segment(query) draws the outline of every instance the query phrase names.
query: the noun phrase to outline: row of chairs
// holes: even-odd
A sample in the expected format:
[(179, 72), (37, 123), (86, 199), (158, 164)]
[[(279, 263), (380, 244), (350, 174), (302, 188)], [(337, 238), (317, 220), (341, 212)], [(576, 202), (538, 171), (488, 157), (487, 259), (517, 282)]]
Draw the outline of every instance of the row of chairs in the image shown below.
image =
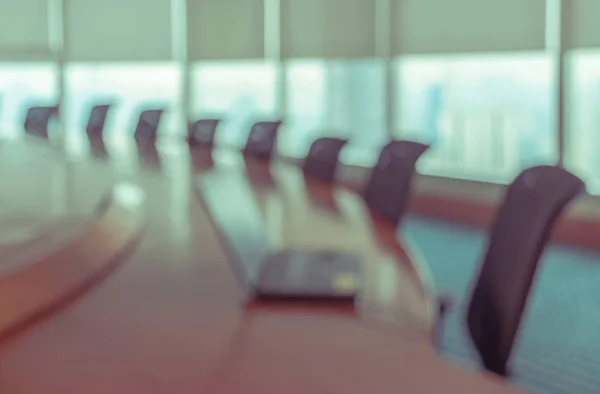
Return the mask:
[[(249, 153), (264, 158), (269, 158), (274, 152), (277, 134), (282, 121), (265, 121), (255, 123), (251, 128), (245, 149)], [(51, 119), (59, 113), (59, 106), (36, 106), (28, 109), (24, 123), (24, 129), (27, 134), (47, 139), (49, 135), (49, 127)], [(154, 143), (158, 137), (158, 131), (161, 120), (166, 110), (162, 108), (141, 110), (133, 136), (137, 143)], [(190, 145), (196, 145), (213, 146), (220, 119), (201, 119), (189, 123), (188, 128), (187, 140)], [(108, 104), (94, 105), (90, 111), (86, 127), (86, 133), (89, 139), (94, 142), (103, 140), (107, 117), (112, 106)]]
[[(509, 186), (489, 232), (488, 243), (471, 297), (466, 320), (467, 328), (485, 369), (501, 375), (508, 376), (507, 366), (541, 255), (547, 243), (554, 225), (566, 206), (585, 190), (584, 182), (564, 169), (552, 166), (538, 166), (522, 171)], [(383, 147), (362, 193), (364, 200), (372, 212), (397, 227), (405, 213), (418, 160), (430, 146), (410, 141), (392, 141)], [(306, 177), (323, 182), (335, 182), (340, 153), (348, 141), (342, 139), (325, 137), (313, 142), (302, 166)], [(268, 161), (273, 156), (281, 121), (255, 123), (251, 128), (243, 152), (248, 156)], [(192, 146), (213, 147), (220, 119), (201, 119), (188, 124), (187, 142)], [(142, 110), (134, 135), (136, 142), (155, 142), (163, 109)], [(58, 112), (58, 107), (35, 107), (28, 112), (25, 130), (46, 138), (49, 118)], [(92, 107), (86, 131), (90, 140), (102, 140), (105, 121), (110, 108), (109, 104)], [(451, 303), (449, 297), (440, 297), (440, 326)]]
[[(486, 370), (508, 377), (508, 363), (537, 270), (540, 258), (546, 246), (555, 223), (568, 204), (585, 191), (584, 181), (562, 168), (554, 166), (537, 166), (526, 170), (517, 176), (507, 189), (489, 232), (488, 243), (470, 300), (466, 321), (468, 332)], [(373, 213), (398, 228), (407, 208), (417, 163), (430, 146), (417, 142), (395, 140), (384, 146), (362, 192), (366, 204)], [(326, 137), (314, 141), (302, 165), (303, 171), (309, 179), (334, 184), (341, 151), (349, 140)], [(206, 126), (206, 131), (199, 127), (199, 134), (211, 137), (205, 140), (195, 139), (191, 129), (188, 140), (192, 144), (212, 145), (216, 128)], [(272, 133), (256, 136), (256, 142), (270, 149), (276, 146), (277, 128)], [(439, 333), (448, 308), (452, 306), (451, 298), (442, 296), (439, 300)], [(271, 158), (270, 153), (260, 158)], [(249, 141), (253, 138), (253, 130), (250, 134)], [(215, 119), (211, 126), (219, 123)]]
[[(51, 106), (36, 106), (29, 108), (26, 114), (24, 122), (24, 129), (27, 134), (47, 139), (49, 136), (49, 128), (51, 119), (59, 114), (59, 105)], [(158, 133), (158, 128), (164, 112), (165, 108), (143, 109), (139, 115), (134, 135), (136, 141), (141, 140), (156, 140)], [(107, 117), (112, 106), (109, 103), (92, 106), (86, 127), (86, 132), (89, 138), (93, 140), (97, 140), (103, 138)]]
[[(537, 166), (523, 171), (508, 187), (489, 232), (488, 242), (471, 296), (466, 319), (467, 330), (485, 369), (503, 376), (509, 376), (508, 363), (541, 257), (557, 219), (569, 203), (585, 191), (585, 185), (582, 180), (562, 168), (553, 166)], [(363, 194), (366, 203), (370, 208), (395, 226), (399, 224), (406, 208), (417, 161), (429, 146), (407, 141), (392, 141), (381, 150), (378, 161), (372, 171)], [(332, 138), (325, 138), (314, 142), (303, 166), (307, 175), (318, 180), (329, 182), (335, 182), (335, 168), (339, 160), (339, 154), (346, 141)], [(452, 305), (451, 298), (440, 296), (439, 303), (438, 336), (447, 310)]]

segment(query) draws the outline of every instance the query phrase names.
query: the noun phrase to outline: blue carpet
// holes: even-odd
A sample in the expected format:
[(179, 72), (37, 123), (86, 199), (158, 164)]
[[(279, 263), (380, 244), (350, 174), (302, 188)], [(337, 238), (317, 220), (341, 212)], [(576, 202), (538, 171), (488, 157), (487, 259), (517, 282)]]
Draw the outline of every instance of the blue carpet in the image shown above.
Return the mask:
[[(542, 394), (600, 394), (600, 287), (600, 253), (578, 248), (552, 244), (546, 249), (522, 324), (510, 364), (515, 384)], [(456, 297), (457, 305), (448, 315), (444, 325), (443, 346), (443, 356), (474, 369), (479, 368), (478, 358), (471, 345), (464, 324), (471, 283), (475, 274), (487, 240), (485, 230), (411, 215), (404, 223), (402, 233), (413, 240), (430, 266), (437, 289), (442, 292), (449, 292)]]

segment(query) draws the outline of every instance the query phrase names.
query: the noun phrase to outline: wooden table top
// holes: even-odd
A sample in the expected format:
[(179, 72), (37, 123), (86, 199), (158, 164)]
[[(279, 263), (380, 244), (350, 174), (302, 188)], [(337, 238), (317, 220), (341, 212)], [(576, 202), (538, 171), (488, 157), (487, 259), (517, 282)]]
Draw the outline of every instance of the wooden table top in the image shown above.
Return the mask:
[[(507, 382), (487, 374), (464, 370), (436, 356), (431, 340), (436, 305), (425, 264), (418, 259), (416, 248), (395, 240), (395, 232), (369, 213), (359, 197), (348, 190), (307, 182), (293, 165), (244, 163), (237, 154), (219, 153), (210, 158), (206, 151), (172, 147), (136, 160), (120, 159), (115, 155), (101, 160), (89, 158), (69, 159), (62, 152), (55, 152), (56, 165), (61, 169), (61, 215), (91, 214), (105, 192), (118, 180), (129, 180), (141, 186), (147, 192), (147, 232), (133, 255), (109, 278), (76, 300), (39, 322), (0, 342), (0, 393), (119, 393), (343, 393), (390, 392), (423, 393), (518, 393)], [(194, 191), (198, 178), (206, 171), (217, 171), (225, 177), (230, 171), (245, 174), (258, 200), (272, 246), (360, 248), (367, 260), (365, 296), (357, 312), (331, 307), (249, 304), (238, 285), (206, 212)], [(38, 148), (26, 143), (15, 143), (16, 156), (36, 162), (41, 160)], [(45, 176), (41, 166), (20, 170), (35, 181)], [(10, 202), (28, 207), (37, 196), (25, 195)]]

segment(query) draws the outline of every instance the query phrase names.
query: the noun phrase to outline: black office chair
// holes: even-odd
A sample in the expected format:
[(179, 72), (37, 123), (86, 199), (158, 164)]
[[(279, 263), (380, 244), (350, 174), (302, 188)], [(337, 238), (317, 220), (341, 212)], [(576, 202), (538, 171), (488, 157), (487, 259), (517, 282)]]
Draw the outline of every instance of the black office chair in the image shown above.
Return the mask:
[(254, 124), (251, 128), (246, 144), (242, 151), (246, 156), (265, 160), (270, 160), (276, 147), (278, 132), (282, 121), (262, 121)]
[[(467, 316), (467, 325), (469, 333), (485, 369), (503, 376), (509, 376), (507, 365), (535, 275), (541, 255), (547, 243), (554, 225), (566, 206), (586, 189), (584, 182), (564, 169), (550, 166), (540, 166), (525, 170), (515, 179), (508, 189), (491, 228), (487, 248), (474, 290), (472, 294)], [(445, 309), (441, 308), (442, 320)]]
[(335, 178), (335, 174), (339, 160), (339, 156), (344, 146), (345, 146), (349, 140), (337, 138), (326, 137), (315, 140), (311, 146), (308, 154), (305, 159), (302, 167), (304, 174), (312, 179), (327, 182), (333, 182)]
[(90, 151), (92, 156), (102, 158), (108, 157), (108, 154), (104, 140), (104, 129), (108, 113), (111, 107), (108, 103), (101, 105), (96, 105), (92, 107), (90, 113), (86, 127), (86, 132), (90, 146)]
[(188, 132), (187, 141), (189, 145), (198, 145), (202, 146), (211, 147), (214, 145), (214, 140), (216, 132), (218, 126), (222, 119), (200, 119), (194, 122), (193, 122), (188, 125)]
[(370, 209), (387, 219), (395, 226), (399, 225), (406, 209), (410, 194), (412, 181), (416, 168), (416, 164), (420, 157), (428, 150), (429, 146), (418, 142), (394, 140), (388, 143), (381, 151), (377, 162), (371, 173), (366, 187), (363, 193), (364, 200)]
[(30, 107), (27, 111), (24, 122), (24, 129), (26, 134), (41, 138), (48, 139), (49, 137), (49, 132), (48, 130), (50, 121), (52, 117), (57, 115), (59, 109), (58, 104), (54, 106), (38, 106)]
[(86, 127), (86, 133), (89, 140), (103, 139), (104, 134), (104, 130), (106, 121), (111, 105), (107, 104), (101, 105), (96, 105), (91, 108), (90, 113)]
[(159, 125), (165, 110), (163, 107), (158, 109), (152, 109), (144, 110), (140, 113), (134, 136), (136, 143), (146, 145), (155, 143), (157, 138)]

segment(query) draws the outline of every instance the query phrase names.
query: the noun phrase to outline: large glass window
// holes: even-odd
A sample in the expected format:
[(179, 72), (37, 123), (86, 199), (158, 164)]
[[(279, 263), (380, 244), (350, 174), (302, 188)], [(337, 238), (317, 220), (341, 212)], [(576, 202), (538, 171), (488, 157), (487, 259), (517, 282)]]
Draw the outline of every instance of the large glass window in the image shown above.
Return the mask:
[(377, 60), (351, 61), (299, 60), (287, 62), (286, 67), (287, 107), (285, 133), (281, 139), (280, 150), (283, 155), (301, 157), (306, 154), (311, 144), (316, 138), (328, 136), (348, 138), (351, 142), (342, 153), (341, 160), (350, 164), (369, 165), (373, 163), (383, 142), (387, 140), (385, 122), (384, 68), (382, 62)]
[(145, 63), (125, 64), (79, 63), (68, 65), (66, 69), (67, 86), (66, 91), (66, 118), (67, 138), (76, 141), (85, 138), (85, 127), (92, 106), (98, 104), (113, 104), (107, 120), (105, 134), (106, 142), (122, 144), (131, 140), (140, 111), (146, 108), (163, 107), (167, 109), (160, 125), (159, 137), (184, 135), (185, 129), (181, 123), (181, 117), (180, 71), (177, 65), (172, 63)]
[(2, 63), (0, 67), (0, 138), (14, 138), (23, 132), (23, 124), (28, 106), (45, 105), (57, 105), (58, 93), (55, 66), (51, 63)]
[(277, 79), (277, 69), (274, 63), (259, 61), (252, 61), (236, 62), (203, 62), (194, 65), (192, 71), (192, 118), (197, 119), (209, 117), (215, 117), (223, 120), (216, 135), (216, 143), (221, 144), (241, 146), (246, 140), (251, 124), (257, 121), (274, 119), (277, 115), (276, 85)]
[(548, 56), (541, 54), (495, 55), (415, 56), (402, 58), (397, 61), (397, 106), (395, 110), (395, 136), (401, 138), (412, 138), (432, 143), (432, 149), (420, 164), (420, 170), (427, 174), (502, 182), (508, 182), (522, 169), (536, 164), (557, 162), (556, 137), (551, 119), (552, 97), (552, 67)]
[(568, 78), (570, 82), (567, 105), (568, 125), (566, 132), (565, 163), (568, 168), (586, 181), (589, 193), (600, 193), (600, 50), (582, 50), (573, 53), (570, 57)]

